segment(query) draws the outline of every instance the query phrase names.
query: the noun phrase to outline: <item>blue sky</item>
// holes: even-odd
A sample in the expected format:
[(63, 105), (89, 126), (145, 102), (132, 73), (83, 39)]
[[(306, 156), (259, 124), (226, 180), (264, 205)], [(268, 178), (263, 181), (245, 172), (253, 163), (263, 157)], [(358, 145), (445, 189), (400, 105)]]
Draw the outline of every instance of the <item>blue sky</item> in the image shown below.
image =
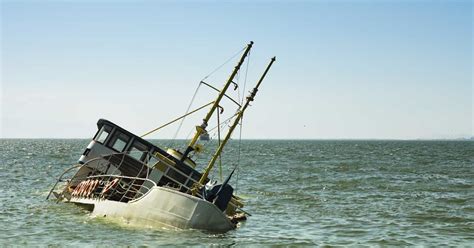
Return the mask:
[[(247, 88), (253, 86), (271, 57), (276, 55), (278, 59), (245, 117), (243, 138), (352, 139), (367, 138), (374, 139), (457, 138), (474, 135), (472, 69), (472, 3), (468, 1), (324, 1), (183, 1), (117, 1), (5, 1), (1, 1), (1, 115), (0, 138), (90, 138), (95, 131), (97, 118), (106, 118), (136, 133), (142, 133), (184, 113), (199, 81), (251, 40), (256, 41), (250, 57)], [(209, 79), (213, 85), (220, 87), (236, 63), (236, 58)], [(201, 112), (197, 117), (188, 119), (178, 137), (184, 138), (205, 113)], [(209, 90), (200, 89), (196, 106), (215, 96)], [(176, 130), (176, 125), (154, 135), (150, 138), (171, 138)], [(244, 80), (242, 70), (241, 89)]]

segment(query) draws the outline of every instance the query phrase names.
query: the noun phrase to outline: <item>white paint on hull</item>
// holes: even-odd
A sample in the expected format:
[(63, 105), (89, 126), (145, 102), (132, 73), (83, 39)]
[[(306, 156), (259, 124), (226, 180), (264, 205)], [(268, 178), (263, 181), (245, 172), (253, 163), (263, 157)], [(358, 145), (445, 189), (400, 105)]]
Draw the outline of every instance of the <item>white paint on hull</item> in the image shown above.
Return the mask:
[(235, 226), (227, 217), (224, 213), (213, 204), (207, 201), (194, 196), (177, 191), (169, 188), (155, 186), (140, 198), (127, 203), (108, 200), (104, 200), (87, 198), (71, 198), (70, 202), (83, 204), (94, 205), (92, 216), (102, 216), (123, 218), (128, 222), (139, 225), (150, 226), (169, 226), (184, 229), (198, 229), (216, 232), (225, 232), (235, 228)]

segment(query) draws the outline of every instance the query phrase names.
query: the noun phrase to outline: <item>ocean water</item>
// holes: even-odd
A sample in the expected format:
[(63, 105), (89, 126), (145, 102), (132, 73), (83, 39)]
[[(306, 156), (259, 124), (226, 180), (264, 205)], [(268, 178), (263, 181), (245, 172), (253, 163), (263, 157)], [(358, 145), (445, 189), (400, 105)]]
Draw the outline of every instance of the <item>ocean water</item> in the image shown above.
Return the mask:
[[(89, 141), (84, 140), (9, 140), (2, 139), (0, 145), (0, 246), (167, 246), (171, 245), (192, 246), (268, 246), (272, 245), (293, 246), (350, 246), (409, 246), (413, 245), (434, 246), (474, 246), (474, 142), (464, 141), (246, 141), (240, 143), (240, 165), (237, 173), (231, 181), (238, 194), (244, 197), (246, 204), (245, 209), (253, 215), (237, 229), (223, 234), (215, 234), (194, 230), (174, 230), (159, 228), (131, 226), (119, 219), (101, 218), (91, 218), (86, 211), (74, 205), (45, 200), (49, 190), (61, 172), (75, 163)], [(238, 160), (239, 141), (231, 141), (223, 160), (223, 175), (227, 175)], [(170, 146), (174, 141), (158, 141), (153, 142), (163, 146)], [(201, 163), (205, 158), (197, 158)], [(183, 145), (183, 141), (174, 142)]]

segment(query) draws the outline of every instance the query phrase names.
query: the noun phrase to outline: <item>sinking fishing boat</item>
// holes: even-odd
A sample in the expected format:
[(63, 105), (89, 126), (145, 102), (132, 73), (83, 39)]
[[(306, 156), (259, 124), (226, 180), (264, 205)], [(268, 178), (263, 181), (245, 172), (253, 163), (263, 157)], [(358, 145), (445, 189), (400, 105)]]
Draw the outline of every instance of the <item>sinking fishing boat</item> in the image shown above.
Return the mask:
[[(98, 130), (80, 158), (79, 163), (66, 170), (61, 174), (49, 193), (47, 199), (54, 195), (58, 202), (74, 203), (90, 210), (92, 216), (115, 217), (124, 219), (128, 222), (148, 226), (165, 226), (182, 229), (197, 229), (215, 232), (225, 232), (236, 228), (238, 222), (245, 219), (249, 215), (243, 208), (242, 199), (236, 196), (233, 188), (229, 183), (235, 168), (226, 179), (219, 183), (209, 179), (209, 174), (217, 161), (248, 106), (253, 101), (259, 87), (276, 58), (272, 58), (256, 85), (244, 101), (239, 104), (236, 112), (230, 120), (231, 125), (222, 141), (219, 136), (219, 144), (202, 172), (197, 171), (192, 155), (202, 150), (199, 140), (209, 139), (207, 128), (209, 120), (215, 113), (219, 114), (220, 103), (223, 97), (231, 98), (225, 93), (233, 81), (254, 43), (250, 42), (243, 50), (241, 58), (221, 90), (217, 89), (202, 81), (200, 82), (213, 88), (218, 92), (217, 99), (166, 124), (167, 125), (199, 110), (211, 106), (201, 125), (196, 126), (195, 133), (183, 153), (176, 149), (163, 149), (136, 135), (108, 120), (100, 119), (97, 123)], [(161, 127), (148, 132), (146, 135), (161, 128)]]

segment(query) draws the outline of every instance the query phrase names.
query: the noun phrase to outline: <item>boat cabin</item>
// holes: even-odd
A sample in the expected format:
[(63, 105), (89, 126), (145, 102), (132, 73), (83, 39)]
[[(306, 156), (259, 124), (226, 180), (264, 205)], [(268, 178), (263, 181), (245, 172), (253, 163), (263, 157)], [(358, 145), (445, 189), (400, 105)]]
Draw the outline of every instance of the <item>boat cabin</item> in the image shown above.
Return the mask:
[(98, 130), (89, 144), (79, 159), (79, 164), (84, 164), (89, 166), (83, 167), (81, 174), (85, 177), (91, 177), (101, 175), (113, 175), (137, 178), (143, 178), (150, 179), (159, 186), (169, 186), (178, 188), (183, 192), (189, 191), (194, 184), (201, 178), (202, 174), (197, 171), (193, 168), (194, 162), (188, 158), (183, 162), (180, 159), (182, 155), (179, 151), (168, 149), (170, 150), (166, 151), (139, 137), (111, 122), (101, 118), (97, 123)]

